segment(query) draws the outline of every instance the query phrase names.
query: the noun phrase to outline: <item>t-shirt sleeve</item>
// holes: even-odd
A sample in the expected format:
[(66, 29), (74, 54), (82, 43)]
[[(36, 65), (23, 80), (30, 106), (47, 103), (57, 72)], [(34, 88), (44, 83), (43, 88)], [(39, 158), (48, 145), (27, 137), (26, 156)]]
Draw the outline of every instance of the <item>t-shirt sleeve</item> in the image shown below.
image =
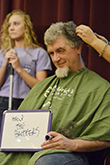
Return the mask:
[(38, 58), (36, 62), (36, 73), (37, 71), (46, 70), (52, 70), (51, 62), (50, 58), (48, 54), (44, 49), (40, 49), (38, 53)]

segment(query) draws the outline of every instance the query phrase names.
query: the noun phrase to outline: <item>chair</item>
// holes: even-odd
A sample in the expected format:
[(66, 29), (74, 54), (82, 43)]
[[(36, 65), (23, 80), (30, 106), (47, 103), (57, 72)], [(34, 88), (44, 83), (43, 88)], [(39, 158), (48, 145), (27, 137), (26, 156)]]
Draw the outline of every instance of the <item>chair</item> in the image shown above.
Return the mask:
[(108, 163), (109, 160), (108, 159), (108, 153), (110, 149), (110, 148), (106, 148), (108, 149), (105, 149), (98, 151), (86, 153), (87, 158), (88, 156), (89, 163), (90, 165), (110, 165), (110, 163), (108, 164)]
[(108, 157), (107, 156), (106, 161), (104, 165), (110, 165), (110, 157)]

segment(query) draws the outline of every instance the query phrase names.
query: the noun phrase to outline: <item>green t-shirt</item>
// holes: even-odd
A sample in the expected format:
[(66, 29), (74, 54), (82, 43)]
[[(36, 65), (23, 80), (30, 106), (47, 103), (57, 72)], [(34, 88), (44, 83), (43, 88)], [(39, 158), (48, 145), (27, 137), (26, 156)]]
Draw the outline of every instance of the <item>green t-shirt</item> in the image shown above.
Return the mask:
[[(95, 73), (91, 71), (86, 68), (81, 69), (74, 72), (70, 73), (68, 77), (60, 79), (54, 75), (36, 84), (31, 90), (18, 109), (51, 109), (52, 113), (53, 113), (51, 131), (62, 132), (66, 137), (66, 135), (70, 138), (90, 140), (110, 141), (110, 83), (105, 80)], [(32, 158), (30, 154), (31, 153), (27, 153), (27, 162), (29, 158), (28, 165), (34, 165), (35, 161), (41, 156), (45, 154), (56, 152), (69, 152), (65, 150), (43, 150), (33, 154)], [(14, 158), (14, 153), (11, 153), (10, 160), (13, 155)], [(20, 152), (17, 156), (20, 157)], [(24, 154), (26, 158), (26, 153), (24, 153)], [(1, 157), (0, 155), (0, 163), (1, 161)], [(14, 165), (18, 165), (17, 163)], [(64, 127), (67, 126), (67, 128)], [(2, 155), (3, 157), (3, 152)], [(16, 161), (17, 162), (17, 158)]]

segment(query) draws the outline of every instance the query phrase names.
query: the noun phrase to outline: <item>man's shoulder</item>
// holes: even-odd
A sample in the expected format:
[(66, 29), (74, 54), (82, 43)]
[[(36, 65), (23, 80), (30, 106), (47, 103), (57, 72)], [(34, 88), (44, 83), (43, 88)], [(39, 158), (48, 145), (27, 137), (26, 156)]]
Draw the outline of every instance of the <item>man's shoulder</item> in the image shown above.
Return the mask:
[(88, 80), (89, 79), (93, 81), (95, 81), (102, 84), (105, 83), (103, 84), (108, 84), (110, 87), (110, 83), (105, 79), (101, 76), (95, 72), (91, 70), (87, 69)]
[(53, 76), (50, 76), (41, 81), (37, 83), (34, 87), (42, 86), (42, 85), (47, 83), (47, 84), (53, 81), (56, 77), (56, 75), (51, 75)]

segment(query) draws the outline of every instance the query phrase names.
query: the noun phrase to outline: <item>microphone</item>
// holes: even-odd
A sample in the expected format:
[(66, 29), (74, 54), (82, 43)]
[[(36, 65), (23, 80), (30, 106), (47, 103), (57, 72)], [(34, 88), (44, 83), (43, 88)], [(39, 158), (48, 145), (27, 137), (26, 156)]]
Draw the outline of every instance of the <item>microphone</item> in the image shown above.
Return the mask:
[(9, 96), (8, 109), (9, 110), (13, 109), (12, 108), (12, 100), (13, 86), (13, 80), (14, 70), (11, 63), (10, 65), (9, 63), (10, 67), (10, 83)]
[(12, 66), (12, 64), (10, 64), (10, 75), (14, 75), (14, 70)]

